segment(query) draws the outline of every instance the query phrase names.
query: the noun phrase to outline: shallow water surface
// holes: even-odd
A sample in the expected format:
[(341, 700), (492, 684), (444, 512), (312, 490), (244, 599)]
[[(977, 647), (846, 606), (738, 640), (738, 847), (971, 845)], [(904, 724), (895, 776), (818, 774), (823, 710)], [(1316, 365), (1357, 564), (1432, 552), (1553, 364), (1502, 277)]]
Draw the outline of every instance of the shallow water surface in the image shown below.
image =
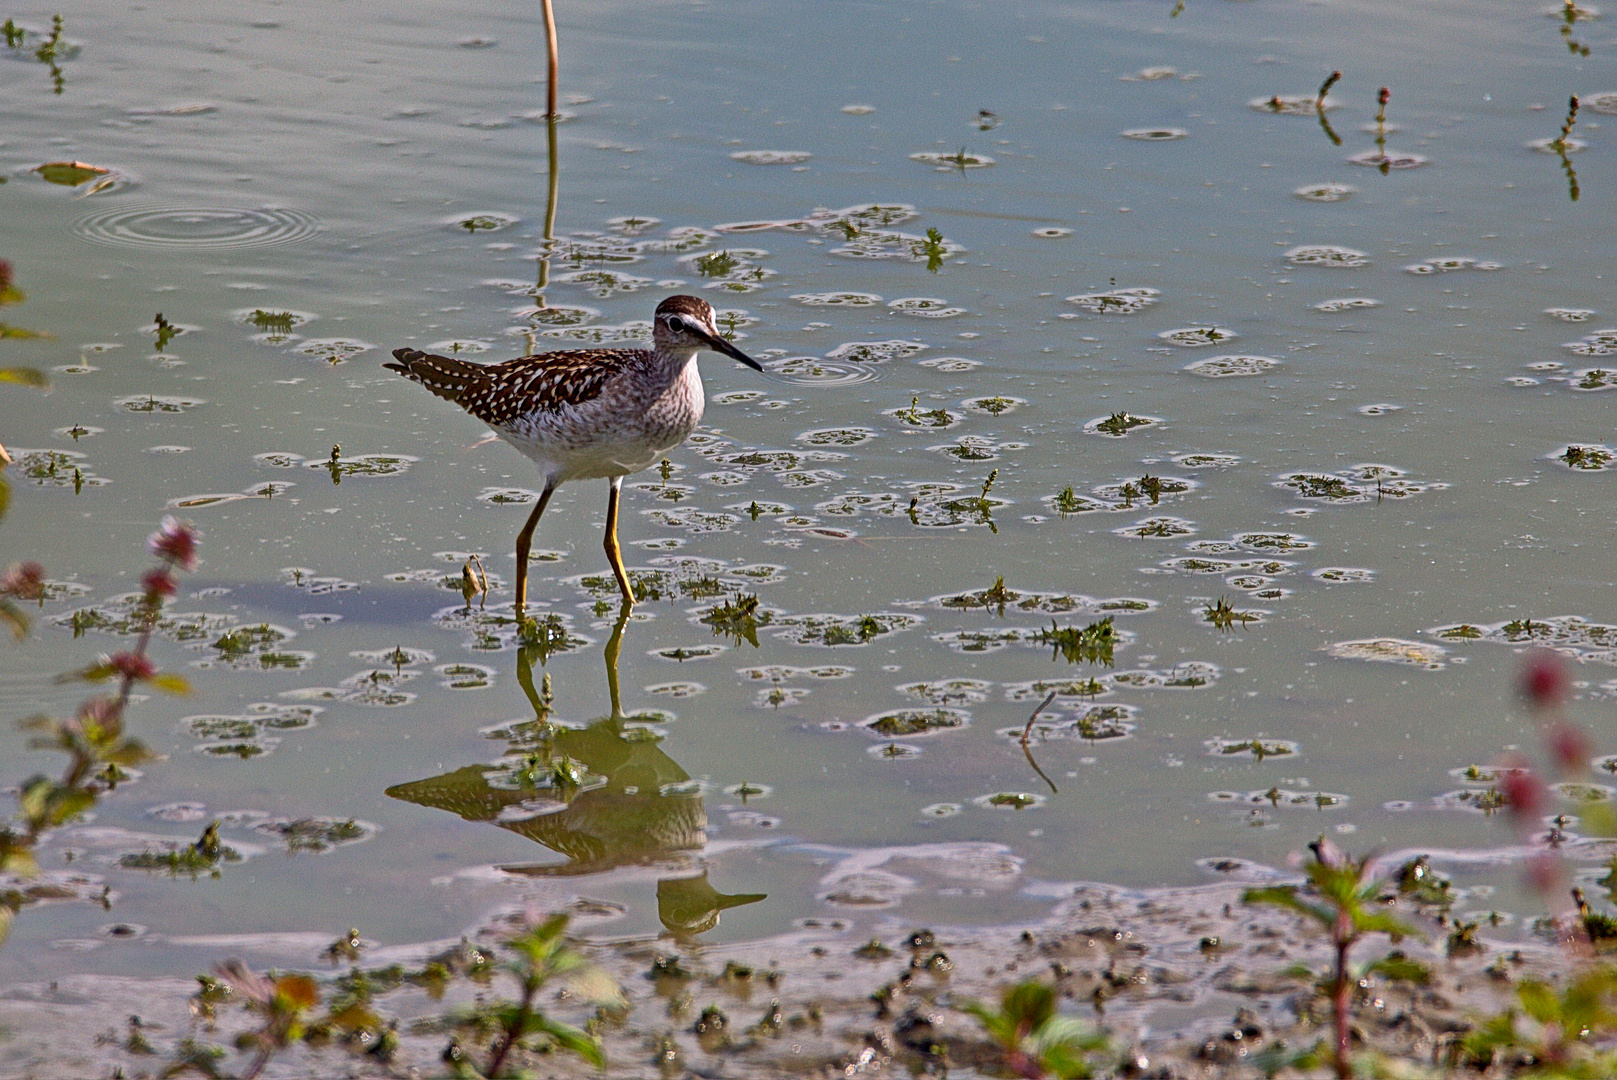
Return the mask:
[[(296, 967), (348, 925), (387, 943), (453, 938), (498, 904), (572, 905), (591, 933), (742, 940), (818, 920), (859, 941), (881, 927), (1033, 920), (1075, 880), (1170, 886), (1285, 857), (1323, 831), (1353, 849), (1444, 851), (1471, 907), (1535, 914), (1509, 863), (1466, 856), (1507, 845), (1504, 827), (1473, 808), (1488, 763), (1538, 737), (1510, 690), (1521, 647), (1539, 639), (1577, 655), (1575, 717), (1606, 738), (1617, 681), (1617, 594), (1607, 562), (1612, 483), (1613, 217), (1616, 45), (1605, 22), (1580, 23), (1585, 58), (1532, 6), (1229, 3), (933, 4), (564, 4), (554, 237), (548, 241), (542, 28), (527, 5), (418, 5), (357, 16), (344, 5), (211, 5), (68, 15), (61, 91), (31, 54), (0, 55), (0, 250), (28, 299), (4, 310), (5, 325), (52, 335), (0, 341), (4, 364), (48, 371), (51, 393), (0, 385), (13, 503), (0, 529), (5, 559), (38, 558), (59, 585), (29, 639), (0, 653), (0, 704), (8, 717), (73, 709), (81, 690), (50, 679), (118, 646), (119, 599), (137, 586), (143, 538), (165, 511), (196, 521), (205, 545), (154, 651), (198, 692), (138, 702), (132, 725), (164, 757), (51, 842), (45, 861), (116, 901), (31, 906), (0, 953), (0, 979), (201, 970), (226, 951)], [(677, 290), (706, 296), (766, 374), (708, 355), (705, 425), (667, 464), (626, 481), (620, 538), (645, 600), (620, 628), (601, 542), (604, 484), (564, 487), (539, 528), (530, 586), (546, 644), (519, 650), (510, 613), (514, 537), (539, 484), (532, 466), (468, 416), (379, 366), (403, 344), (491, 361), (537, 349), (645, 341), (656, 301)], [(119, 866), (121, 855), (191, 840), (213, 819), (243, 859), (195, 882)], [(10, 727), (0, 730), (0, 783), (56, 766)], [(578, 766), (569, 782), (537, 779), (529, 755), (546, 744)], [(458, 591), (473, 553), (494, 585), (485, 608)], [(34, 170), (74, 159), (103, 169), (70, 186)], [(1549, 149), (1576, 92), (1578, 145)], [(1335, 69), (1328, 107), (1297, 109)]]

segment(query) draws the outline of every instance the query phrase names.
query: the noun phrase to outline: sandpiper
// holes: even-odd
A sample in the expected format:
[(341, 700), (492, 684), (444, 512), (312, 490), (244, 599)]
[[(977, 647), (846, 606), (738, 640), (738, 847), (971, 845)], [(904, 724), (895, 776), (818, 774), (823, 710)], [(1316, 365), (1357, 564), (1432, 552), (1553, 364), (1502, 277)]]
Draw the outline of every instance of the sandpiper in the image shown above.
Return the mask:
[(682, 443), (702, 418), (705, 397), (696, 358), (701, 350), (711, 348), (761, 372), (763, 367), (719, 334), (712, 306), (702, 298), (679, 294), (665, 299), (655, 310), (652, 349), (582, 349), (526, 356), (487, 366), (407, 348), (394, 350), (395, 363), (383, 364), (464, 408), (538, 465), (544, 484), (538, 502), (516, 540), (516, 611), (525, 609), (528, 562), (533, 533), (555, 489), (565, 481), (605, 477), (610, 483), (604, 547), (627, 608), (633, 607), (634, 596), (617, 540), (616, 529), (622, 477), (653, 465), (664, 452)]

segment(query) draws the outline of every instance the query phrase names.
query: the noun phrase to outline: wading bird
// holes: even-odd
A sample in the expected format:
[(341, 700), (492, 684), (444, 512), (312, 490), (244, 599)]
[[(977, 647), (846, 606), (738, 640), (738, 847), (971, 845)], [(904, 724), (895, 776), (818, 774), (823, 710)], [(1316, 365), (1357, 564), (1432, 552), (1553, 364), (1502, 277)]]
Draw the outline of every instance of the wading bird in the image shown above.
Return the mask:
[(567, 481), (602, 477), (611, 481), (604, 547), (627, 608), (635, 600), (616, 535), (622, 477), (653, 465), (664, 452), (682, 443), (702, 418), (705, 396), (696, 358), (704, 348), (720, 352), (760, 372), (764, 368), (718, 333), (713, 307), (702, 298), (678, 294), (663, 300), (655, 311), (652, 349), (593, 349), (558, 351), (483, 365), (403, 347), (393, 352), (396, 362), (384, 364), (488, 424), (502, 438), (536, 463), (543, 479), (543, 492), (517, 539), (516, 612), (525, 608), (529, 551), (534, 531), (556, 487)]

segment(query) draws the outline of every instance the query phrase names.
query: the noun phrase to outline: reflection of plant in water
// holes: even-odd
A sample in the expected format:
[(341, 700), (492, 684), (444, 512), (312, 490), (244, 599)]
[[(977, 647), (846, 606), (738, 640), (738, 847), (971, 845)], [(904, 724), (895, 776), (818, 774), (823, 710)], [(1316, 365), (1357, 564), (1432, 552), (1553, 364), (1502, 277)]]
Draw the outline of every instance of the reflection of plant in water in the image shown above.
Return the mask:
[(1575, 0), (1565, 0), (1561, 14), (1562, 25), (1559, 31), (1572, 54), (1587, 58), (1592, 51), (1573, 37), (1573, 28), (1580, 19), (1592, 17), (1596, 13), (1579, 8)]
[(155, 347), (157, 351), (162, 352), (170, 341), (182, 332), (178, 327), (171, 323), (159, 311), (154, 318)]
[(700, 621), (712, 627), (714, 635), (731, 638), (738, 647), (744, 640), (755, 648), (759, 647), (757, 632), (759, 627), (768, 625), (772, 619), (769, 611), (759, 609), (759, 598), (753, 594), (743, 594), (722, 604), (711, 607)]
[(742, 264), (733, 256), (726, 249), (718, 252), (708, 254), (698, 257), (694, 264), (699, 274), (705, 277), (726, 277)]
[[(9, 261), (0, 259), (0, 307), (23, 302), (27, 296), (14, 284), (12, 267)], [(0, 368), (0, 382), (12, 382), (44, 388), (49, 385), (43, 374), (32, 369), (22, 368)], [(41, 332), (28, 330), (0, 322), (0, 338), (36, 339), (50, 336)]]
[[(62, 95), (65, 85), (65, 78), (57, 61), (65, 58), (76, 50), (62, 43), (63, 15), (54, 15), (50, 36), (40, 36), (38, 45), (32, 50), (34, 58), (39, 62), (49, 66), (55, 95)], [(0, 33), (4, 34), (7, 46), (15, 52), (23, 49), (30, 32), (17, 25), (11, 18), (7, 18), (4, 24), (0, 26)]]
[(1036, 640), (1052, 647), (1052, 660), (1057, 655), (1068, 662), (1112, 665), (1114, 649), (1118, 641), (1118, 635), (1113, 625), (1113, 616), (1109, 616), (1083, 627), (1058, 627), (1054, 620), (1049, 630), (1041, 630)]
[[(1581, 103), (1576, 95), (1571, 95), (1569, 102), (1569, 109), (1558, 136), (1547, 145), (1557, 154), (1568, 179), (1570, 200), (1575, 202), (1579, 199), (1580, 191), (1575, 170), (1568, 154), (1575, 147), (1568, 141)], [(1567, 0), (1568, 7), (1572, 7), (1572, 0)]]
[[(944, 237), (936, 227), (929, 227), (926, 231), (926, 239), (912, 244), (914, 256), (925, 257), (927, 270), (932, 273), (938, 272), (947, 253)], [(962, 171), (965, 164), (961, 164)]]
[(1232, 630), (1235, 622), (1240, 621), (1244, 625), (1259, 618), (1256, 613), (1234, 609), (1227, 599), (1222, 597), (1215, 602), (1205, 606), (1203, 613), (1203, 619), (1222, 631)]

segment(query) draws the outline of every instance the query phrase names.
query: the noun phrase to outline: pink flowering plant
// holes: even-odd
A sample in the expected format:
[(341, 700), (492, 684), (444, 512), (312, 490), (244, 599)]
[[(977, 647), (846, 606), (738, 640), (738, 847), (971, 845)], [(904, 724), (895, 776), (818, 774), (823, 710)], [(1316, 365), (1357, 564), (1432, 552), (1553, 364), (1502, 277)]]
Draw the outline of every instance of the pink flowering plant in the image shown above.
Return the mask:
[[(101, 795), (128, 775), (126, 770), (153, 757), (148, 749), (125, 732), (125, 713), (137, 685), (179, 695), (191, 692), (183, 676), (158, 672), (147, 651), (165, 600), (176, 592), (175, 571), (196, 568), (197, 532), (191, 525), (166, 516), (147, 544), (159, 562), (142, 577), (142, 591), (136, 612), (140, 631), (134, 649), (103, 656), (85, 668), (61, 677), (59, 681), (112, 682), (112, 692), (87, 699), (70, 720), (41, 715), (22, 720), (21, 727), (36, 734), (29, 742), (30, 749), (54, 749), (68, 755), (69, 763), (59, 778), (37, 773), (20, 784), (18, 816), (0, 825), (0, 943), (16, 913), (31, 899), (27, 891), (7, 885), (38, 874), (36, 850), (43, 835), (75, 820), (93, 807)], [(35, 563), (11, 567), (0, 580), (0, 598), (38, 600), (44, 595), (43, 570)]]

